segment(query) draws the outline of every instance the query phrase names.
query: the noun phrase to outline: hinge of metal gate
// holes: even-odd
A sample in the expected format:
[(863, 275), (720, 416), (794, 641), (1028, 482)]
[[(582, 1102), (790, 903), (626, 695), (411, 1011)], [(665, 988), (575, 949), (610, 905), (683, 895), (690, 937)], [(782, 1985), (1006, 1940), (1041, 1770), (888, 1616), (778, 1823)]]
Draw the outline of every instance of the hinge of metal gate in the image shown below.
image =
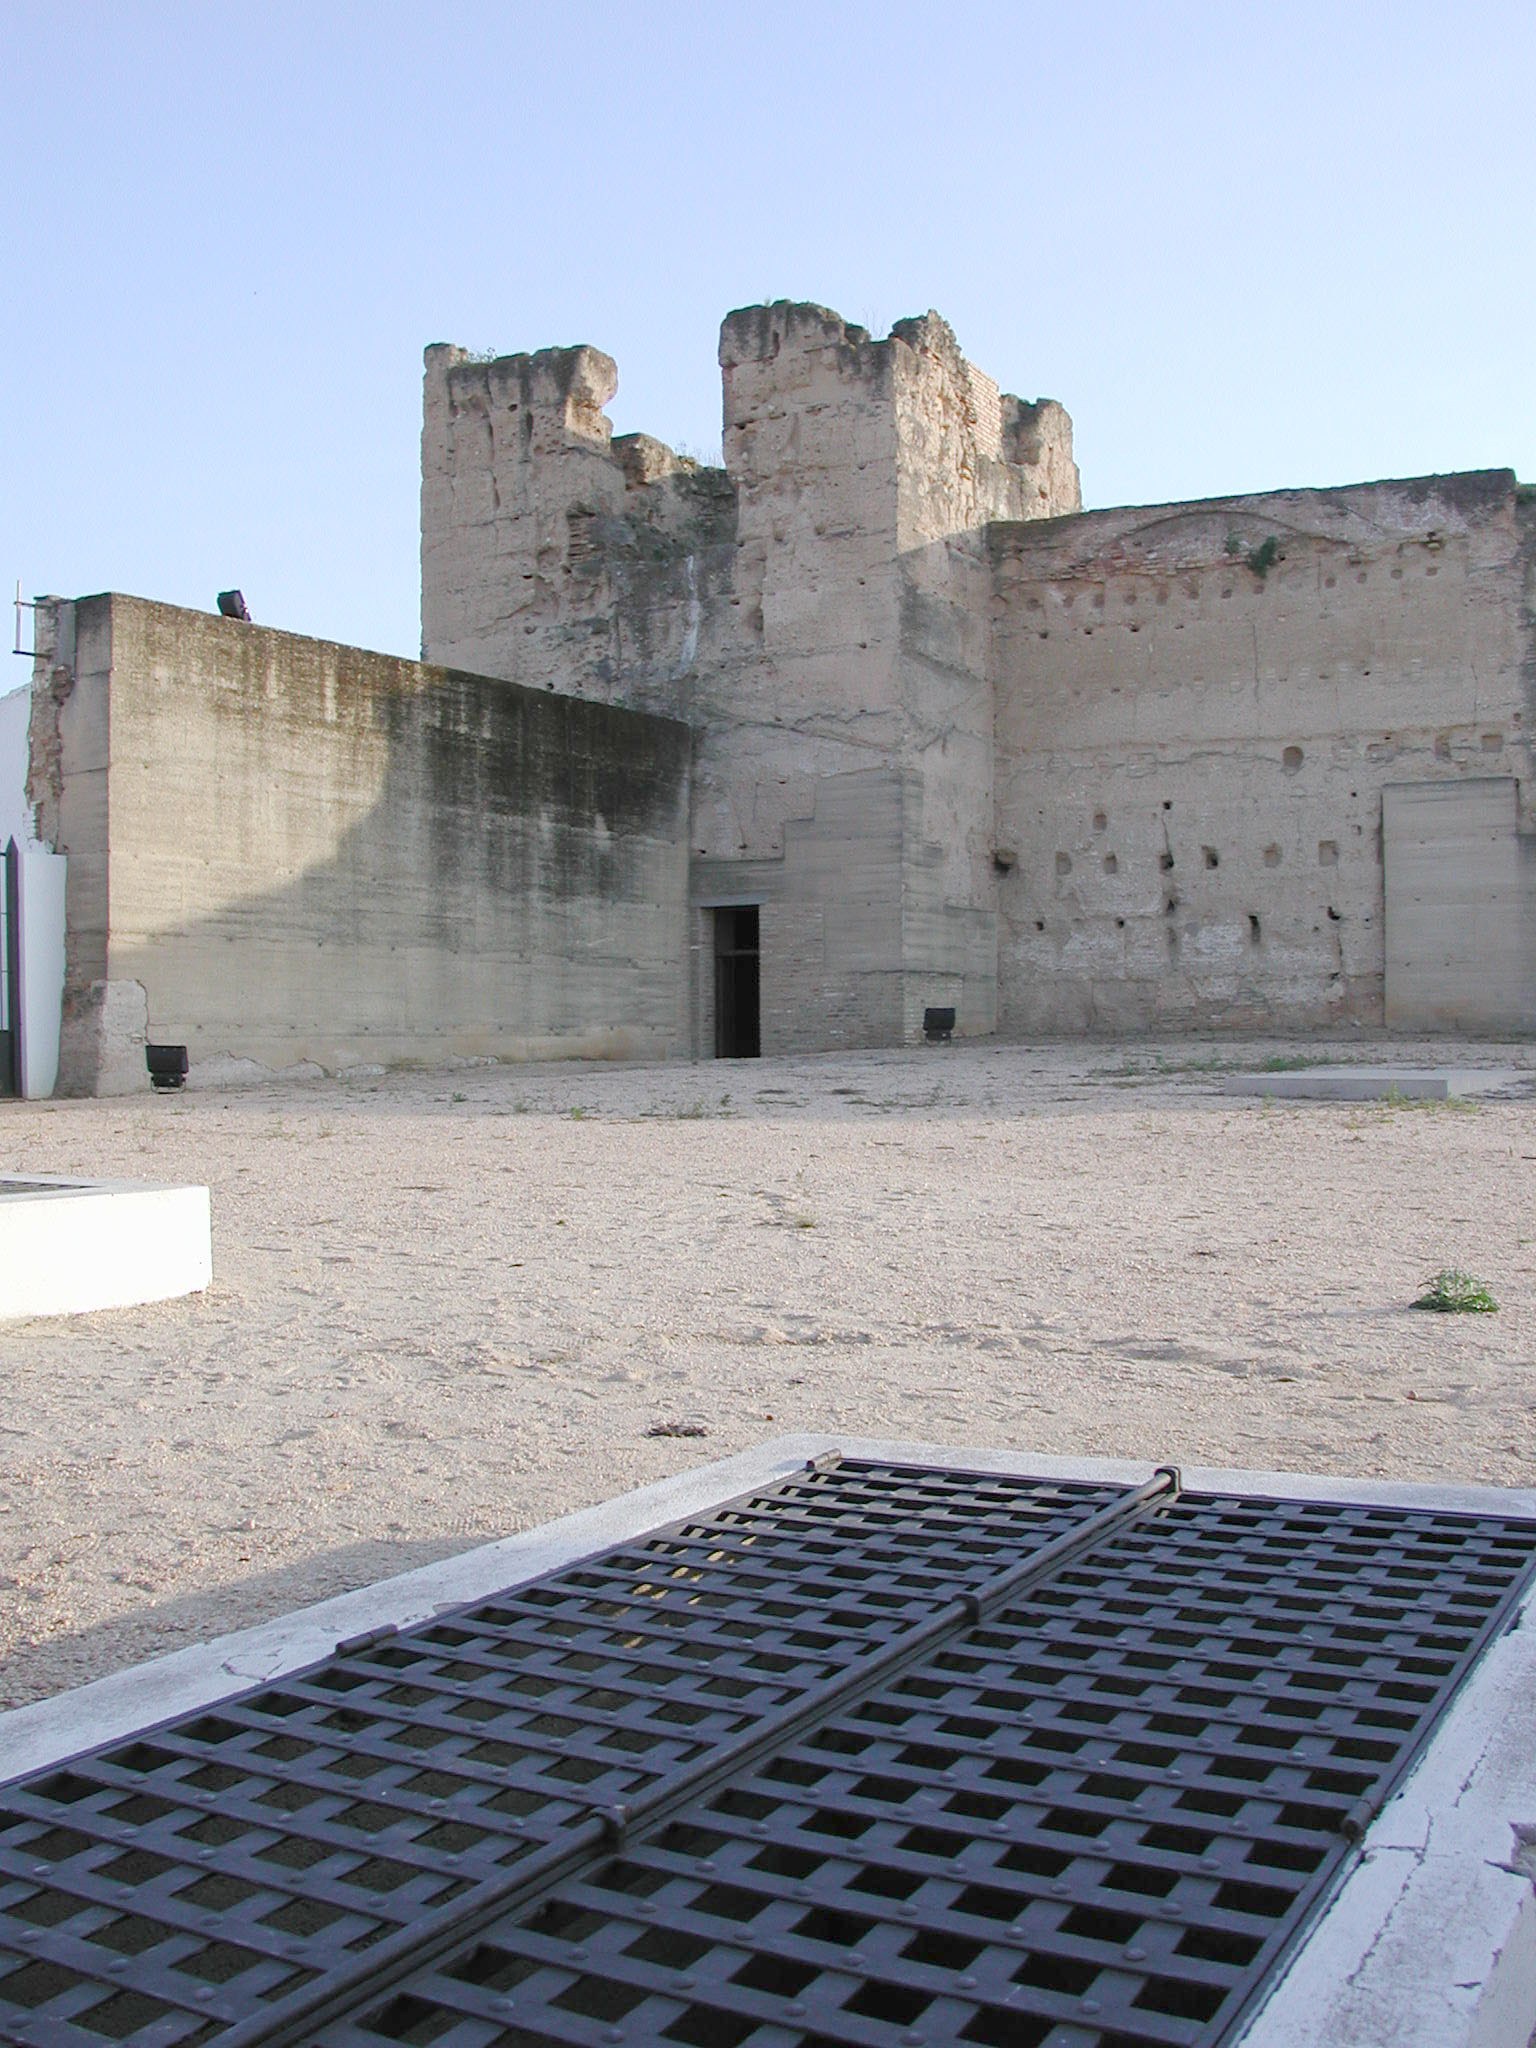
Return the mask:
[(1341, 1816), (1338, 1824), (1340, 1832), (1352, 1843), (1361, 1841), (1381, 1810), (1382, 1803), (1379, 1797), (1366, 1796), (1360, 1799)]
[(399, 1624), (390, 1623), (377, 1626), (336, 1642), (334, 1652), (338, 1656), (349, 1656), (373, 1647), (399, 1633)]

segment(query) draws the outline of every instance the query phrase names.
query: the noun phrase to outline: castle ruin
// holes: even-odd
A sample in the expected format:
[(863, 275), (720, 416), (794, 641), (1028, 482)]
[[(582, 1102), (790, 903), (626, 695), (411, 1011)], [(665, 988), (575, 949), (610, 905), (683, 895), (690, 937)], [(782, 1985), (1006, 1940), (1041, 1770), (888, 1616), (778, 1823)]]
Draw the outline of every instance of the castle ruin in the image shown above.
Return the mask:
[(913, 1043), (929, 1010), (953, 1009), (960, 1036), (1376, 1027), (1516, 1034), (1536, 1025), (1536, 864), (1530, 733), (1536, 714), (1536, 504), (1506, 470), (1084, 513), (1066, 411), (1002, 394), (932, 312), (876, 340), (822, 307), (782, 303), (732, 313), (721, 328), (725, 467), (701, 467), (645, 435), (611, 435), (615, 365), (591, 347), (482, 360), (442, 345), (425, 354), (420, 665), (116, 595), (42, 606), (30, 751), (40, 836), (71, 857), (61, 1086), (86, 1092), (143, 1086), (145, 1043), (183, 1044), (205, 1077), (453, 1057), (729, 1055)]

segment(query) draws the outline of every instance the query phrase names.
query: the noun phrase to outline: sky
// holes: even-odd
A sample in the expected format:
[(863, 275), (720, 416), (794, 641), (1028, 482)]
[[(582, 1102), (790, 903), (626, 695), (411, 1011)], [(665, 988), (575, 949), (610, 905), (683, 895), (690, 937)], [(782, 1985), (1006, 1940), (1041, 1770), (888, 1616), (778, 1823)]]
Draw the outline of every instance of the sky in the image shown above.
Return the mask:
[(435, 339), (500, 353), (590, 341), (620, 365), (612, 422), (719, 459), (718, 322), (733, 307), (779, 297), (816, 300), (883, 335), (897, 318), (937, 307), (978, 365), (1024, 398), (1057, 397), (1074, 415), (1086, 504), (1097, 507), (1497, 465), (1536, 482), (1532, 220), (1536, 202), (1536, 6), (1379, 0), (1269, 6), (1116, 0), (730, 4), (251, 0), (5, 0), (0, 9), (0, 189), (8, 289), (0, 333), (0, 574), (27, 594), (115, 589), (205, 609), (235, 584), (259, 622), (410, 656), (418, 651), (421, 350)]

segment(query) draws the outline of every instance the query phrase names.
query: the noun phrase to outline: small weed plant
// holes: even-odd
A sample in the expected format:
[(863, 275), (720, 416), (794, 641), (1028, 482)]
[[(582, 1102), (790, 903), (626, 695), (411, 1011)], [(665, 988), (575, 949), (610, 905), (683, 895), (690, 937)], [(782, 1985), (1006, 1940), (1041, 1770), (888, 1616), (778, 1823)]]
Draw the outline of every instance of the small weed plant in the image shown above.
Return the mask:
[(1439, 1271), (1426, 1282), (1424, 1292), (1410, 1304), (1414, 1309), (1439, 1312), (1463, 1312), (1484, 1313), (1497, 1311), (1498, 1304), (1485, 1284), (1473, 1275), (1461, 1269), (1447, 1268)]
[(1443, 1097), (1410, 1095), (1401, 1092), (1394, 1083), (1380, 1099), (1385, 1108), (1396, 1110), (1414, 1110), (1432, 1113), (1477, 1114), (1479, 1107), (1477, 1103), (1451, 1094)]

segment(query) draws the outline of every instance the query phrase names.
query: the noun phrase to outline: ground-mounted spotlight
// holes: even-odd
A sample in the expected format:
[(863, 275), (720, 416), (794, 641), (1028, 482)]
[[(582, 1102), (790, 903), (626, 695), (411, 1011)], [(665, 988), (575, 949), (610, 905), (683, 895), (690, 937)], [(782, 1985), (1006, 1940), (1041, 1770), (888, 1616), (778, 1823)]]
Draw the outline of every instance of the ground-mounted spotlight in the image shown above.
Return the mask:
[(189, 1065), (187, 1047), (183, 1045), (166, 1045), (146, 1044), (146, 1061), (152, 1085), (156, 1090), (174, 1090), (184, 1087)]

